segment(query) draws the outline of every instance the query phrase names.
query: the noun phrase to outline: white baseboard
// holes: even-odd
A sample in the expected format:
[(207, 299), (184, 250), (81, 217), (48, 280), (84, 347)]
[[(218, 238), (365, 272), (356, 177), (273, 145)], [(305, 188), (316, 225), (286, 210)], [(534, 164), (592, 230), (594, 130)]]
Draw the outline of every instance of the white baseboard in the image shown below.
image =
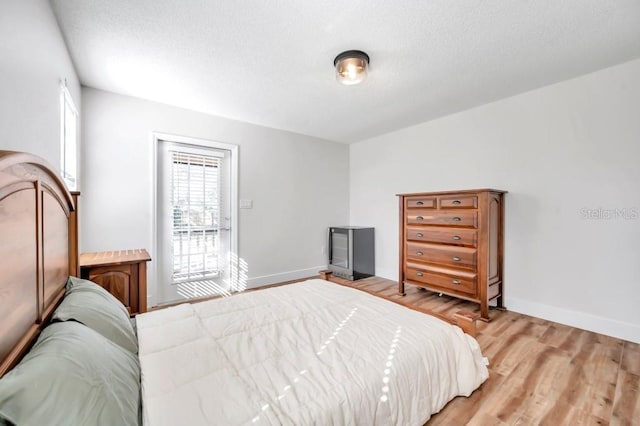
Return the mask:
[[(505, 304), (508, 310), (559, 323), (586, 330), (610, 336), (636, 343), (640, 343), (640, 326), (635, 324), (619, 321), (582, 312), (534, 302), (522, 299), (506, 297)], [(377, 268), (375, 275), (396, 281), (398, 278), (396, 270), (389, 270)]]
[(375, 273), (376, 276), (379, 277), (395, 281), (399, 280), (398, 279), (398, 270), (396, 269), (392, 270), (381, 268), (380, 268), (376, 266)]
[(556, 322), (578, 328), (614, 337), (629, 341), (636, 343), (640, 343), (640, 326), (633, 324), (610, 319), (582, 312), (570, 310), (520, 299), (507, 297), (505, 300), (505, 304), (508, 310)]
[(293, 280), (317, 276), (320, 270), (326, 269), (326, 265), (323, 265), (310, 268), (285, 272), (276, 274), (247, 278), (247, 289)]

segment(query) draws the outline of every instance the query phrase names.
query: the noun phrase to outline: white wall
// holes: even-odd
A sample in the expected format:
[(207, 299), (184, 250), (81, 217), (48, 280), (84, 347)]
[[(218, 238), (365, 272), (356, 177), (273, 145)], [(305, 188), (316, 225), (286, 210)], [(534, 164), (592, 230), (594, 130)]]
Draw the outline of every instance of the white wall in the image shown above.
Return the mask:
[(3, 0), (0, 6), (0, 149), (22, 151), (38, 155), (48, 161), (56, 170), (60, 171), (60, 82), (66, 78), (70, 93), (80, 111), (80, 85), (61, 33), (49, 3), (45, 0)]
[[(505, 297), (507, 307), (516, 311), (640, 342), (640, 129), (640, 59), (618, 66), (351, 145), (350, 150), (350, 224), (376, 227), (376, 270), (378, 275), (397, 280), (398, 255), (397, 202), (395, 193), (492, 187), (506, 190)], [(584, 219), (583, 209), (627, 209), (628, 218), (594, 218)]]
[[(82, 162), (83, 173), (80, 228), (82, 251), (90, 251), (147, 248), (153, 258), (153, 151), (152, 132), (160, 132), (239, 145), (239, 198), (253, 200), (253, 209), (239, 209), (239, 256), (248, 263), (249, 287), (313, 275), (327, 264), (321, 249), (325, 244), (327, 226), (345, 224), (348, 219), (348, 146), (288, 132), (258, 126), (83, 87), (83, 103), (84, 113), (83, 132), (84, 146)], [(150, 273), (150, 294), (153, 300), (155, 281)]]

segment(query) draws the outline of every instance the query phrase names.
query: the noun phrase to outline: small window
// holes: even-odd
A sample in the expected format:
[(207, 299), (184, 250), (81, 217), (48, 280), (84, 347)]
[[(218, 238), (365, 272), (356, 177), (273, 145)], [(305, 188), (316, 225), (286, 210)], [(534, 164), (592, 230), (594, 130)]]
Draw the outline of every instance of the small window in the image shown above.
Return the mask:
[(61, 173), (64, 180), (70, 190), (77, 190), (77, 149), (78, 113), (65, 82), (61, 86)]

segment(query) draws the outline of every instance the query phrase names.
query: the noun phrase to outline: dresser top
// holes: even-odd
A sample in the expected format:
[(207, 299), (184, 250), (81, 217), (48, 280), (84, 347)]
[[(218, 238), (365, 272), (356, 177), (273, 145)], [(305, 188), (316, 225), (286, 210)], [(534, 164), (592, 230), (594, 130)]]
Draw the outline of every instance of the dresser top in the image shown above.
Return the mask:
[(458, 194), (472, 194), (476, 193), (485, 192), (501, 193), (503, 194), (509, 191), (487, 188), (482, 188), (480, 189), (458, 190), (427, 192), (409, 193), (405, 193), (395, 194), (398, 196), (414, 196), (435, 195)]
[(145, 249), (137, 249), (133, 250), (123, 250), (99, 252), (85, 253), (80, 254), (80, 266), (92, 266), (111, 265), (131, 263), (135, 263), (143, 261), (150, 261), (151, 257)]

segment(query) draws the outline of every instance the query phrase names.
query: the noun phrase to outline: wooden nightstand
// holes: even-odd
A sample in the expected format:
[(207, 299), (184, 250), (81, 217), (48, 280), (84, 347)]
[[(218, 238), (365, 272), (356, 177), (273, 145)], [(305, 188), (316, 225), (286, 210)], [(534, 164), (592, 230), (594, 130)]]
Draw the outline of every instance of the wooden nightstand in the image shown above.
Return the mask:
[(90, 280), (100, 285), (112, 294), (126, 306), (131, 315), (146, 312), (147, 308), (147, 281), (146, 262), (151, 260), (147, 251), (143, 249), (128, 250), (87, 253), (82, 253), (79, 260), (82, 278)]

